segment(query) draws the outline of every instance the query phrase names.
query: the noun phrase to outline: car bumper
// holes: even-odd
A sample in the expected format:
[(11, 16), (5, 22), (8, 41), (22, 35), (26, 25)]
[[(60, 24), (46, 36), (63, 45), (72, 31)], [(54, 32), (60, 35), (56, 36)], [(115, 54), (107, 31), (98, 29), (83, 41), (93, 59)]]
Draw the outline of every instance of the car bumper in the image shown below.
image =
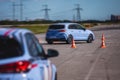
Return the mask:
[(53, 41), (66, 41), (67, 39), (65, 34), (61, 34), (61, 35), (50, 36), (46, 36), (46, 41), (52, 40)]
[(66, 39), (64, 38), (46, 38), (46, 41), (52, 40), (53, 41), (66, 41)]

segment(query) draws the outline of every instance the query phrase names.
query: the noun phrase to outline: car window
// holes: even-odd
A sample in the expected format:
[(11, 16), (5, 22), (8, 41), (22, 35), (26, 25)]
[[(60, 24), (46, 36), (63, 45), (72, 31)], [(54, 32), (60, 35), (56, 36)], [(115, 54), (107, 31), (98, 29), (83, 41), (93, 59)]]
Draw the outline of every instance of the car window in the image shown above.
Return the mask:
[(49, 29), (64, 29), (66, 27), (63, 25), (51, 25), (50, 24)]
[(80, 25), (76, 25), (77, 29), (84, 29), (84, 27)]
[(70, 24), (68, 28), (71, 29), (76, 29), (77, 28), (76, 25), (72, 24), (71, 26)]
[(30, 55), (35, 57), (38, 56), (43, 56), (44, 54), (43, 48), (42, 47), (39, 43), (35, 36), (33, 34), (29, 34), (29, 33), (25, 35), (26, 37), (27, 44), (29, 51)]
[(39, 52), (38, 55), (43, 56), (45, 55), (45, 53), (42, 46), (40, 44), (37, 38), (33, 35), (32, 36), (34, 41), (36, 45), (38, 52)]
[(3, 59), (15, 57), (23, 55), (23, 52), (20, 44), (14, 37), (10, 38), (6, 36), (0, 36), (0, 59)]

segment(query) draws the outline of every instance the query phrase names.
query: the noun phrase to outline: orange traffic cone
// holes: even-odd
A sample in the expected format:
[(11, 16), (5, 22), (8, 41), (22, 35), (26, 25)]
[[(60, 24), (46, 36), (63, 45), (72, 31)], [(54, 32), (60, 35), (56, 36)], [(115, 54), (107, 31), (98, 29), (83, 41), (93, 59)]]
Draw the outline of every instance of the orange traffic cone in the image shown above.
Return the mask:
[(73, 38), (72, 40), (72, 43), (71, 48), (76, 48), (75, 42)]
[(102, 41), (101, 48), (106, 48), (105, 42), (105, 38), (103, 33), (102, 36)]
[(105, 40), (104, 34), (102, 34), (102, 35), (102, 40), (106, 41)]

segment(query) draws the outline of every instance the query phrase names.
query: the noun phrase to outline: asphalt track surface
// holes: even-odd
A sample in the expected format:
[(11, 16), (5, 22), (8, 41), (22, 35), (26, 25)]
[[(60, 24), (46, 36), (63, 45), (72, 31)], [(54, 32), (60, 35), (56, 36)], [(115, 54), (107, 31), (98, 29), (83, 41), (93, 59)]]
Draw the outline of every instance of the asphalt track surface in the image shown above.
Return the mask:
[[(51, 58), (49, 59), (57, 66), (58, 76), (58, 80), (120, 80), (120, 25), (101, 25), (93, 28), (89, 28), (95, 33), (96, 38), (94, 42), (93, 43), (89, 43), (78, 41), (75, 44), (77, 48), (71, 48), (71, 45), (63, 42), (55, 42), (55, 43), (51, 45), (47, 44), (44, 37), (46, 36), (44, 34), (36, 35), (39, 39), (41, 44), (42, 44), (46, 51), (48, 50), (46, 49), (52, 48), (50, 49), (55, 49), (59, 51), (59, 57)], [(105, 38), (105, 42), (106, 48), (103, 48), (105, 49), (100, 48), (102, 41), (101, 43), (102, 34), (104, 34)]]

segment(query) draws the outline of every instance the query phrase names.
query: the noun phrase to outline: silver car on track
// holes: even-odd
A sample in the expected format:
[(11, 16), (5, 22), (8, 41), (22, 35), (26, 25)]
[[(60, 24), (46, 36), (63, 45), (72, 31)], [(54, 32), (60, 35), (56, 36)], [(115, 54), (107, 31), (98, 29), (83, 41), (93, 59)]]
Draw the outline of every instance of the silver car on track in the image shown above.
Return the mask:
[(39, 43), (38, 39), (36, 38), (32, 32), (26, 29), (12, 28), (0, 28), (0, 80), (57, 80), (57, 70), (54, 64), (51, 63), (50, 60), (48, 60), (49, 57), (53, 57), (58, 56), (58, 52), (57, 51), (52, 49), (48, 49), (48, 53), (47, 54), (45, 53), (43, 48), (42, 47)]

